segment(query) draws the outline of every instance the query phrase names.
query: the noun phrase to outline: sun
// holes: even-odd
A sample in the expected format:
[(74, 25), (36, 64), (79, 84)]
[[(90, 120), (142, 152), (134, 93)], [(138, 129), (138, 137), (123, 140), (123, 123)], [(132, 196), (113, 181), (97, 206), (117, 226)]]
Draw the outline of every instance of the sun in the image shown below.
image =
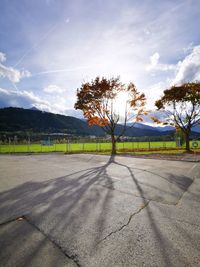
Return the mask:
[(121, 115), (119, 116), (123, 116), (125, 115), (126, 107), (127, 103), (128, 105), (129, 96), (127, 92), (120, 92), (115, 99), (114, 104), (114, 111), (115, 113)]

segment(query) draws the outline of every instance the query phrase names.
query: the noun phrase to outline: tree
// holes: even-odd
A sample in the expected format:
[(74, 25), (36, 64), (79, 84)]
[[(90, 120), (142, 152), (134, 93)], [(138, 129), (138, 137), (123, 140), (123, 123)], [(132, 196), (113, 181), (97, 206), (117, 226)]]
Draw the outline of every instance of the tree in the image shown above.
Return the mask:
[(185, 138), (184, 134), (181, 128), (180, 127), (176, 127), (175, 130), (175, 137), (177, 141), (177, 145), (180, 146), (182, 146), (184, 144)]
[[(138, 92), (134, 84), (130, 83), (126, 86), (120, 82), (119, 77), (115, 78), (108, 79), (103, 77), (97, 77), (90, 82), (83, 83), (79, 89), (77, 89), (77, 101), (75, 104), (75, 109), (79, 109), (83, 111), (84, 117), (86, 118), (89, 125), (99, 125), (105, 132), (107, 134), (111, 136), (112, 146), (112, 154), (116, 154), (116, 141), (125, 133), (127, 125), (129, 121), (133, 124), (129, 127), (133, 126), (135, 122), (142, 121), (142, 116), (146, 113), (144, 109), (146, 99), (144, 94)], [(128, 99), (124, 105), (123, 126), (121, 133), (116, 137), (115, 134), (116, 127), (120, 119), (119, 111), (116, 111), (115, 101), (119, 93), (126, 92)], [(132, 110), (132, 113), (129, 111)]]
[[(194, 82), (192, 83), (185, 83), (179, 86), (172, 86), (171, 88), (164, 91), (164, 95), (160, 99), (155, 102), (156, 107), (160, 110), (164, 110), (167, 115), (166, 120), (162, 121), (163, 124), (169, 124), (181, 129), (184, 134), (185, 138), (186, 146), (186, 152), (190, 152), (189, 138), (191, 131), (192, 127), (200, 123), (200, 82)], [(154, 122), (161, 123), (158, 118), (152, 118)]]

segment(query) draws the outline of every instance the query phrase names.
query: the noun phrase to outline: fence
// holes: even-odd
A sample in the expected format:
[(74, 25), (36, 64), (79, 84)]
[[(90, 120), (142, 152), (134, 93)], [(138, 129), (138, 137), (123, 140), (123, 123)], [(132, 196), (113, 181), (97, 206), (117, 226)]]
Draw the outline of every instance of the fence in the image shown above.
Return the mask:
[[(77, 141), (71, 141), (64, 144), (58, 144), (51, 142), (30, 143), (24, 144), (18, 144), (10, 142), (9, 144), (0, 144), (0, 153), (26, 153), (59, 152), (73, 153), (80, 152), (111, 152), (111, 142), (81, 142)], [(184, 149), (185, 147), (184, 145), (180, 147), (175, 141), (150, 141), (148, 142), (117, 142), (116, 147), (118, 152), (139, 151), (167, 150)], [(200, 148), (200, 141), (196, 141), (195, 144), (195, 148), (198, 149)], [(191, 148), (194, 144), (191, 140)]]

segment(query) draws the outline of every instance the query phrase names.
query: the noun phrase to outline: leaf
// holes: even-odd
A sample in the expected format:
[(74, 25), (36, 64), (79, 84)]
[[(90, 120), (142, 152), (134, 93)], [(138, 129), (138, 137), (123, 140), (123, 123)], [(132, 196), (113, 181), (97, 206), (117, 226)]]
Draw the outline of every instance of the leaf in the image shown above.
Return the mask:
[(152, 119), (154, 123), (161, 124), (162, 122), (159, 118), (155, 117), (152, 116), (151, 119)]

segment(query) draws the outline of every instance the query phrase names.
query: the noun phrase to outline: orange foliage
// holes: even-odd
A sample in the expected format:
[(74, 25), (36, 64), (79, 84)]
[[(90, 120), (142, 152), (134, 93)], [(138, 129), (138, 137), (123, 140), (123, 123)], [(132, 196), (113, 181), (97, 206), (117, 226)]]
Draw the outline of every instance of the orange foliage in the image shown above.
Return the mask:
[(163, 122), (156, 117), (151, 117), (151, 119), (152, 119), (154, 123), (161, 124)]
[(130, 96), (130, 100), (129, 102), (132, 109), (136, 115), (135, 117), (135, 121), (142, 121), (142, 116), (147, 114), (144, 108), (146, 101), (145, 94), (138, 92), (133, 82), (126, 86), (120, 82), (119, 77), (109, 79), (97, 77), (96, 79), (91, 81), (92, 82), (83, 83), (77, 91), (77, 101), (75, 104), (75, 109), (79, 109), (83, 111), (84, 116), (87, 120), (89, 125), (95, 125), (104, 126), (117, 123), (115, 119), (115, 115), (112, 109), (112, 104), (108, 105), (108, 102), (112, 103), (112, 100), (116, 97), (119, 92), (128, 92)]

